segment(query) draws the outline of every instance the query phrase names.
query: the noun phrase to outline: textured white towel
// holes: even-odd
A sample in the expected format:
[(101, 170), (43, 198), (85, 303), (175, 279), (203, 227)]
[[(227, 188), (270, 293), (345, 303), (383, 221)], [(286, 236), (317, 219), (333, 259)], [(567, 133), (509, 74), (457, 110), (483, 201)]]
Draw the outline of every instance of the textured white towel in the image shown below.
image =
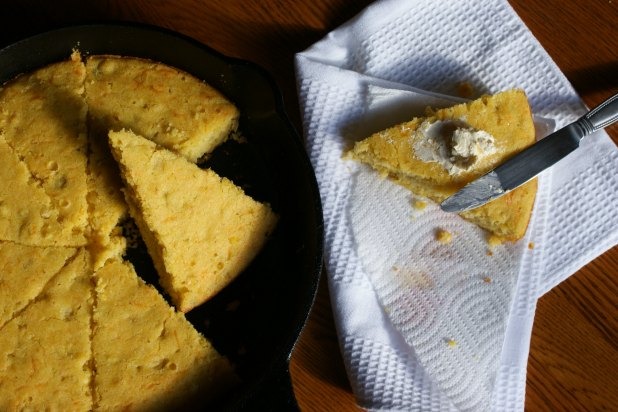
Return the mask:
[[(618, 150), (603, 131), (587, 138), (576, 153), (540, 177), (540, 188), (526, 240), (495, 249), (490, 257), (481, 230), (457, 217), (441, 212), (435, 204), (420, 212), (411, 207), (412, 194), (362, 165), (340, 158), (350, 143), (423, 112), (426, 106), (440, 107), (452, 104), (455, 86), (465, 80), (484, 93), (515, 87), (526, 89), (535, 115), (554, 120), (558, 128), (582, 115), (586, 110), (570, 85), (505, 0), (443, 2), (438, 9), (431, 1), (384, 0), (371, 5), (363, 13), (297, 56), (298, 85), (308, 149), (320, 185), (326, 228), (326, 266), (337, 326), (346, 367), (360, 406), (377, 410), (523, 410), (526, 364), (536, 300), (540, 295), (618, 241)], [(434, 241), (434, 230), (445, 227), (455, 235), (452, 244), (443, 245)]]

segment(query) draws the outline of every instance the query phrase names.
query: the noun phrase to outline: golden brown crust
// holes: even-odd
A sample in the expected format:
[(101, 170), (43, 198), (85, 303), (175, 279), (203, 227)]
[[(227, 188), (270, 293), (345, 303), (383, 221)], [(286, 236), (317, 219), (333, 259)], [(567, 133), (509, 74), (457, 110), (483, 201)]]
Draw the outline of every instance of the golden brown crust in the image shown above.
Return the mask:
[(193, 162), (210, 152), (221, 143), (237, 128), (239, 114), (237, 109), (219, 92), (202, 81), (180, 70), (158, 63), (143, 59), (114, 56), (90, 56), (86, 63), (86, 100), (90, 108), (90, 115), (96, 122), (103, 123), (107, 130), (129, 129), (171, 150), (175, 151)]

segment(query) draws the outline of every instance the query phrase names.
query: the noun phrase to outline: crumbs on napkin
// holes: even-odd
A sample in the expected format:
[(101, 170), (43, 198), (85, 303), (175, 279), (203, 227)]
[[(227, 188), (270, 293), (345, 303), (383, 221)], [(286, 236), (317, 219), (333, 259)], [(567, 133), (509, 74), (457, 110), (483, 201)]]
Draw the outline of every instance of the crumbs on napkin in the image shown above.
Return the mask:
[(415, 199), (412, 201), (412, 205), (415, 210), (422, 211), (427, 207), (427, 202), (420, 199)]
[(447, 244), (451, 243), (453, 235), (448, 231), (444, 229), (437, 229), (436, 232), (435, 236), (437, 241), (443, 244)]
[(449, 346), (447, 347), (453, 348), (457, 346), (457, 341), (451, 338), (447, 338), (446, 340), (445, 338), (446, 344)]
[(456, 88), (456, 92), (459, 97), (466, 98), (471, 98), (474, 96), (475, 92), (474, 88), (471, 83), (470, 83), (466, 81), (462, 81), (457, 83)]

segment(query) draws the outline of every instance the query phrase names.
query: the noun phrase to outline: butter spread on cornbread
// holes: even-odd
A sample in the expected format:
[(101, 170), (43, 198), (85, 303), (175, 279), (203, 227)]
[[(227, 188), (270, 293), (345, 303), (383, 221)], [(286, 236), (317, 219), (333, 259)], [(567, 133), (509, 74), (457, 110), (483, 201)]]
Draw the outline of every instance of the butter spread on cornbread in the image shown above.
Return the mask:
[(477, 130), (466, 125), (463, 120), (447, 121), (438, 120), (434, 122), (424, 121), (414, 133), (414, 151), (413, 155), (426, 162), (436, 162), (444, 167), (450, 175), (458, 174), (465, 170), (473, 168), (482, 161), (484, 157), (491, 155), (496, 151), (493, 136), (483, 130)]
[(137, 224), (158, 272), (161, 284), (179, 310), (186, 312), (211, 298), (239, 275), (259, 252), (276, 224), (277, 218), (268, 205), (255, 201), (229, 180), (208, 169), (202, 169), (180, 156), (128, 131), (110, 132), (109, 137), (113, 155), (120, 165), (121, 175), (126, 185), (125, 193), (131, 214)]
[(74, 248), (62, 247), (38, 247), (21, 245), (12, 242), (0, 241), (0, 328), (16, 314), (38, 296), (50, 279), (64, 266), (66, 261), (77, 252)]
[(49, 196), (59, 214), (58, 219), (67, 230), (54, 243), (75, 246), (86, 244), (85, 233), (87, 229), (86, 136), (86, 105), (82, 95), (85, 75), (85, 68), (78, 54), (74, 54), (70, 60), (52, 64), (30, 73), (19, 76), (6, 84), (0, 90), (0, 132), (6, 141), (23, 161), (32, 175)]
[[(535, 142), (535, 132), (529, 105), (525, 93), (520, 90), (510, 90), (490, 96), (484, 96), (474, 101), (439, 110), (430, 110), (426, 117), (419, 117), (374, 134), (355, 144), (348, 156), (371, 166), (382, 174), (420, 195), (439, 203), (469, 182), (484, 174), (502, 162)], [(462, 168), (453, 174), (441, 163), (419, 156), (416, 151), (421, 133), (416, 132), (424, 123), (429, 124), (440, 122), (462, 122), (471, 129), (484, 131), (493, 137), (492, 149), (480, 157), (474, 158), (473, 167)], [(483, 206), (460, 214), (464, 218), (487, 230), (502, 240), (515, 241), (524, 235), (530, 218), (536, 194), (537, 182), (534, 180)]]
[(180, 154), (193, 162), (208, 153), (225, 140), (237, 128), (239, 112), (221, 93), (202, 81), (189, 74), (163, 64), (142, 59), (113, 56), (90, 56), (86, 63), (86, 100), (90, 108), (90, 116), (96, 122), (104, 124), (106, 128), (117, 131), (126, 128)]
[(223, 393), (237, 381), (228, 361), (216, 351), (212, 345), (194, 329), (181, 313), (175, 311), (152, 286), (146, 285), (136, 274), (130, 263), (111, 260), (94, 274), (96, 284), (93, 341), (92, 345), (96, 372), (94, 380), (95, 394), (95, 410), (176, 410), (197, 396), (203, 403)]
[(37, 298), (0, 330), (0, 411), (87, 411), (92, 409), (91, 378), (92, 380), (90, 329), (92, 297), (91, 271), (86, 251), (81, 250), (66, 266), (51, 279)]

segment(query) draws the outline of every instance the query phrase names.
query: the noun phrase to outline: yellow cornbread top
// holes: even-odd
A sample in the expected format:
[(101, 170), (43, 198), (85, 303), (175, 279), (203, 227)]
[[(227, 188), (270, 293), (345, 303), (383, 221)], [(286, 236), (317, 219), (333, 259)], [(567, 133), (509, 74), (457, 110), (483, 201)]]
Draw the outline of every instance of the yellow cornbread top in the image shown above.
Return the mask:
[[(154, 408), (173, 407), (199, 393), (200, 402), (216, 395), (236, 381), (229, 362), (152, 288), (140, 280), (129, 263), (120, 263), (127, 244), (120, 224), (128, 213), (117, 165), (109, 150), (107, 132), (126, 120), (130, 126), (150, 131), (152, 137), (194, 161), (223, 141), (237, 125), (238, 111), (214, 89), (174, 68), (138, 59), (104, 56), (90, 57), (89, 73), (76, 52), (71, 59), (19, 76), (0, 87), (0, 234), (0, 410), (105, 410), (143, 405)], [(118, 105), (132, 86), (128, 94), (147, 104), (138, 110)], [(134, 404), (131, 396), (136, 397), (134, 382), (141, 386)], [(170, 87), (162, 92), (158, 82), (163, 82)], [(85, 84), (89, 85), (90, 99), (85, 94)], [(141, 79), (129, 86), (133, 75)], [(125, 368), (130, 363), (136, 370)]]
[(95, 408), (101, 410), (175, 410), (197, 396), (204, 402), (221, 393), (234, 383), (236, 379), (228, 362), (192, 326), (181, 313), (175, 311), (152, 286), (148, 286), (138, 277), (130, 263), (111, 260), (95, 273), (96, 287), (96, 306), (94, 314), (93, 353), (96, 367), (95, 386)]
[(33, 302), (0, 329), (0, 411), (42, 410), (70, 411), (87, 411), (92, 409), (91, 381), (92, 375), (91, 362), (90, 325), (92, 306), (92, 288), (90, 280), (91, 272), (86, 251), (82, 250), (59, 272), (54, 276)]
[(0, 134), (0, 183), (0, 235), (1, 240), (41, 246), (52, 246), (56, 245), (75, 246), (85, 243), (85, 239), (81, 233), (77, 234), (72, 230), (73, 226), (63, 224), (60, 212), (49, 196), (39, 185), (17, 154), (7, 143), (2, 134)]
[(256, 202), (230, 181), (207, 169), (202, 169), (180, 156), (128, 131), (110, 132), (109, 138), (113, 154), (120, 166), (122, 177), (127, 187), (125, 194), (132, 214), (140, 230), (159, 273), (160, 282), (179, 310), (185, 312), (202, 303), (213, 296), (234, 279), (258, 253), (275, 225), (277, 218), (268, 205)]
[(58, 212), (58, 219), (67, 229), (61, 238), (53, 243), (76, 246), (85, 244), (85, 233), (87, 229), (86, 138), (86, 105), (82, 96), (85, 73), (84, 66), (79, 59), (79, 55), (74, 55), (72, 59), (47, 66), (28, 74), (20, 76), (4, 85), (0, 90), (0, 132), (7, 143), (23, 161), (35, 180), (50, 198), (53, 206)]
[(95, 121), (104, 123), (107, 129), (117, 131), (123, 128), (127, 128), (161, 145), (179, 153), (194, 163), (205, 154), (209, 153), (229, 136), (230, 132), (237, 128), (239, 111), (219, 92), (202, 81), (180, 70), (158, 63), (142, 59), (113, 56), (92, 56), (87, 59), (86, 92), (86, 100), (90, 108), (90, 115)]
[(61, 247), (42, 247), (26, 246), (10, 242), (0, 241), (0, 328), (9, 320), (38, 296), (48, 282), (65, 264), (69, 258), (77, 251), (73, 248)]
[[(449, 108), (429, 111), (429, 117), (416, 118), (374, 134), (357, 143), (349, 153), (350, 157), (370, 165), (384, 175), (419, 195), (428, 197), (438, 203), (454, 193), (466, 184), (490, 170), (509, 157), (529, 146), (535, 142), (535, 132), (529, 105), (524, 92), (520, 90), (510, 90), (490, 96), (485, 96), (468, 103), (459, 104)], [(440, 163), (425, 160), (417, 153), (420, 134), (415, 132), (425, 122), (449, 121), (462, 122), (473, 129), (484, 131), (493, 136), (494, 150), (472, 167), (454, 175)], [(462, 213), (461, 216), (505, 240), (517, 240), (523, 236), (529, 221), (536, 193), (536, 179), (527, 184), (479, 208)]]

